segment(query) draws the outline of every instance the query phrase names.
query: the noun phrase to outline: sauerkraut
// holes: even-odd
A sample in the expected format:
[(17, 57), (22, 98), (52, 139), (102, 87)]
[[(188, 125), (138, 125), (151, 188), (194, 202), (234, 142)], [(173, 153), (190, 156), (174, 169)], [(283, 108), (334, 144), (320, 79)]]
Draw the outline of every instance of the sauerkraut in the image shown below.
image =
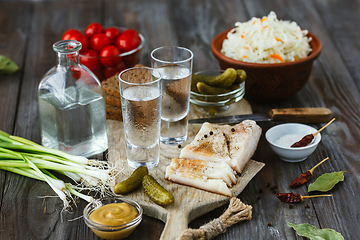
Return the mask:
[(308, 32), (307, 30), (301, 30), (297, 23), (284, 20), (278, 20), (276, 15), (274, 12), (270, 12), (268, 16), (261, 18), (253, 18), (245, 23), (237, 22), (236, 21), (235, 26), (227, 35), (227, 39), (224, 40), (222, 46), (221, 53), (230, 58), (241, 61), (256, 63), (278, 63), (295, 61), (307, 57), (312, 50), (309, 42), (312, 40), (306, 36)]

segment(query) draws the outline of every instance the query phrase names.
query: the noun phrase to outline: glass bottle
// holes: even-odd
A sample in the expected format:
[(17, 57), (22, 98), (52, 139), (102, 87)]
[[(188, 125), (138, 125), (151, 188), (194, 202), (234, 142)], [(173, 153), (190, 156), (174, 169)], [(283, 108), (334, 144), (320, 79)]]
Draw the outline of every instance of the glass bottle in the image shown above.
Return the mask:
[(40, 82), (38, 90), (38, 97), (39, 111), (42, 145), (48, 147), (61, 150), (74, 155), (79, 155), (87, 157), (105, 151), (108, 147), (106, 124), (105, 104), (102, 87), (96, 76), (85, 66), (79, 63), (79, 51), (82, 46), (80, 42), (72, 40), (63, 40), (53, 44), (53, 48), (57, 55), (57, 65), (48, 71)]

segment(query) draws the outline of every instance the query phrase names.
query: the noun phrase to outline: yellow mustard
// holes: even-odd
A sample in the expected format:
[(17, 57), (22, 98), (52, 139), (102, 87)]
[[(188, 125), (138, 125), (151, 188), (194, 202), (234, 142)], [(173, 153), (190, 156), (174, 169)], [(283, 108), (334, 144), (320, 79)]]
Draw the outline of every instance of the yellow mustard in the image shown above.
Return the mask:
[[(100, 224), (108, 226), (118, 226), (129, 222), (136, 218), (139, 214), (137, 210), (132, 206), (124, 202), (122, 203), (113, 203), (102, 206), (93, 211), (90, 215), (89, 219), (94, 222)], [(113, 232), (108, 232), (91, 229), (100, 237), (106, 239), (119, 239), (123, 238), (127, 236), (134, 230), (136, 226), (134, 226), (129, 228)]]

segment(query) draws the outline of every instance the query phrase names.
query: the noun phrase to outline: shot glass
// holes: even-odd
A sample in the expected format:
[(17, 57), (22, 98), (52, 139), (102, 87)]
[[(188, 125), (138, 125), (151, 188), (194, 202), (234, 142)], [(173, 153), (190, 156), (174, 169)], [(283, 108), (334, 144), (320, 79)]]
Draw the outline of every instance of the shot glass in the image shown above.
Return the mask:
[(165, 46), (154, 49), (151, 53), (151, 66), (159, 71), (162, 75), (162, 98), (161, 121), (161, 126), (160, 141), (165, 144), (173, 145), (182, 143), (187, 140), (189, 104), (190, 94), (191, 78), (193, 62), (193, 53), (188, 49), (176, 46)]
[(139, 68), (136, 67), (125, 70), (119, 74), (119, 84), (121, 96), (122, 113), (123, 119), (124, 130), (126, 141), (126, 153), (128, 164), (133, 168), (145, 165), (149, 168), (156, 167), (159, 161), (160, 151), (159, 142), (161, 118), (161, 73), (157, 70), (145, 67)]

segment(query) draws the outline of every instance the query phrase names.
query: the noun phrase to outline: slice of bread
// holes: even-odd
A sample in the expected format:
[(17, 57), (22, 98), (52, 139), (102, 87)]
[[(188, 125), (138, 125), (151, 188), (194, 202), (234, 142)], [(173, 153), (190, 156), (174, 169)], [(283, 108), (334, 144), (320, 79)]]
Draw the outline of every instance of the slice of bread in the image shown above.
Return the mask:
[[(109, 119), (117, 120), (122, 121), (122, 112), (121, 105), (120, 92), (119, 85), (118, 74), (115, 75), (103, 81), (102, 84), (105, 93), (106, 111), (106, 118)], [(133, 67), (145, 67), (144, 65), (138, 64)], [(141, 72), (140, 70), (139, 75)]]
[(105, 102), (108, 106), (109, 105), (121, 108), (121, 99), (117, 97), (114, 97), (114, 96), (107, 93), (105, 93)]
[[(118, 74), (115, 75), (107, 79), (102, 82), (102, 85), (105, 92), (106, 93), (115, 97), (120, 98), (120, 92), (119, 85)], [(139, 64), (137, 64), (133, 67), (144, 67), (146, 66)]]
[(107, 119), (111, 119), (115, 120), (122, 121), (122, 112), (121, 107), (111, 106), (113, 105), (106, 104), (106, 117)]
[(117, 98), (120, 98), (120, 93), (119, 86), (118, 75), (115, 75), (103, 81), (102, 84), (104, 90), (106, 94), (113, 96)]

